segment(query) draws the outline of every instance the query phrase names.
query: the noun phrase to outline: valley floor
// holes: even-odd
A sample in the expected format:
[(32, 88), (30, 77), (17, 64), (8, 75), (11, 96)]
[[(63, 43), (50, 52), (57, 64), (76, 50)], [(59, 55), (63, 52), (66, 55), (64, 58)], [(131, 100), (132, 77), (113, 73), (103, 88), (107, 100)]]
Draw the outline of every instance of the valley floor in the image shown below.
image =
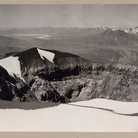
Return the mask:
[[(37, 103), (23, 103), (8, 102), (0, 101), (0, 132), (15, 131), (24, 131), (29, 132), (27, 131), (35, 132), (33, 131), (40, 132), (138, 132), (138, 102), (120, 102), (111, 100), (101, 99), (92, 99), (94, 100), (75, 102), (76, 103), (62, 104)], [(34, 104), (39, 104), (35, 107), (37, 108), (32, 108), (28, 107), (29, 105), (34, 106)], [(6, 108), (6, 104), (8, 108), (4, 109), (4, 105)], [(20, 104), (17, 107), (16, 104)]]

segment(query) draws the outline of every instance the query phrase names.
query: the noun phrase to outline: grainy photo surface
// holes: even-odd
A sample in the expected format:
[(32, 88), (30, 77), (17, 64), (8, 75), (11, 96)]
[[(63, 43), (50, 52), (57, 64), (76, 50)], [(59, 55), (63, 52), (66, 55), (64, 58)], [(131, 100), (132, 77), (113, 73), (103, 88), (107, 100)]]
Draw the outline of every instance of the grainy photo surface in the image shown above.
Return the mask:
[(0, 125), (0, 132), (22, 132), (26, 131), (31, 132), (138, 132), (138, 44), (138, 5), (0, 5)]

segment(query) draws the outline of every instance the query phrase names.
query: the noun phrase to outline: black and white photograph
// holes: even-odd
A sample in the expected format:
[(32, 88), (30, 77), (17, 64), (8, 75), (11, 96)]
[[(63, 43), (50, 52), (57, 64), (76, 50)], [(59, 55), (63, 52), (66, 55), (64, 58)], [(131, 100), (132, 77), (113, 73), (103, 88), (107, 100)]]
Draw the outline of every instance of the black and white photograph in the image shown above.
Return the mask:
[(71, 4), (67, 5), (63, 4), (45, 4), (15, 5), (1, 4), (0, 7), (0, 132), (88, 132), (138, 132), (138, 5), (127, 4), (117, 5), (109, 5), (91, 4), (79, 5)]

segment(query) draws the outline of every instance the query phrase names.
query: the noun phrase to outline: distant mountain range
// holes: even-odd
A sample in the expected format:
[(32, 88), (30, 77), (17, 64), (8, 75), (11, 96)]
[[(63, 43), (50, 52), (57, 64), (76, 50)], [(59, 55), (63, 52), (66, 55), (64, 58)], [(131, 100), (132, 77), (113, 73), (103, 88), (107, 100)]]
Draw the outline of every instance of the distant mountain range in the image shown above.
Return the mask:
[(93, 61), (94, 62), (100, 62), (104, 63), (109, 62), (119, 63), (117, 62), (134, 65), (138, 65), (138, 34), (136, 33), (138, 29), (138, 27), (126, 29), (118, 28), (109, 28), (105, 27), (97, 28), (54, 28), (48, 27), (42, 28), (44, 27), (40, 28), (29, 28), (25, 29), (25, 28), (14, 29), (0, 30), (0, 58), (7, 56), (11, 53), (17, 52), (18, 51), (20, 52), (28, 49), (29, 48), (36, 46), (37, 47), (65, 52), (67, 52), (78, 55), (82, 57)]
[(29, 42), (28, 41), (14, 38), (0, 35), (0, 58), (6, 57), (5, 56), (6, 54), (11, 52), (18, 51), (22, 51), (30, 47), (29, 44)]
[(133, 45), (138, 45), (137, 43), (138, 41), (138, 37), (135, 35), (131, 33), (126, 33), (125, 31), (121, 30), (116, 30), (108, 29), (103, 32), (95, 35), (75, 37), (72, 40), (72, 41), (78, 43), (76, 42), (80, 43), (96, 45), (103, 46), (120, 46), (118, 45), (122, 46)]
[(119, 28), (114, 28), (111, 30), (115, 31), (119, 30), (123, 31), (127, 33), (133, 34), (137, 34), (138, 32), (138, 27), (134, 27), (134, 28), (123, 29)]
[(68, 36), (73, 34), (77, 36), (79, 32), (82, 32), (78, 35), (85, 35), (83, 34), (89, 35), (93, 33), (94, 34), (98, 32), (101, 32), (106, 30), (110, 30), (115, 31), (119, 30), (123, 31), (127, 33), (136, 34), (138, 33), (138, 26), (131, 28), (118, 28), (120, 27), (113, 28), (105, 27), (89, 28), (91, 27), (85, 28), (87, 27), (83, 28), (75, 27), (70, 28), (58, 27), (47, 27), (31, 28), (14, 28), (8, 29), (10, 28), (4, 29), (0, 29), (0, 35), (5, 35), (22, 34), (46, 34), (58, 36), (58, 35), (62, 36), (60, 35), (68, 35)]

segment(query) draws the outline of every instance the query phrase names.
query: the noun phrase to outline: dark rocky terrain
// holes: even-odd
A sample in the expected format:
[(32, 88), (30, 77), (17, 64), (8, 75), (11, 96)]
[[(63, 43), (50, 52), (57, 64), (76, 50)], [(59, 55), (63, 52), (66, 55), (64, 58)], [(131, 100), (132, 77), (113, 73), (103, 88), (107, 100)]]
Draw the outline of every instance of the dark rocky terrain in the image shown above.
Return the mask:
[(0, 67), (0, 99), (5, 100), (14, 101), (18, 101), (27, 102), (34, 101), (43, 102), (41, 101), (50, 102), (62, 102), (62, 103), (93, 99), (94, 98), (104, 98), (122, 101), (138, 101), (138, 91), (137, 93), (138, 85), (138, 67), (126, 64), (116, 63), (94, 63), (90, 61), (73, 54), (65, 53), (57, 51), (41, 49), (42, 50), (51, 52), (55, 54), (55, 56), (52, 63), (47, 58), (41, 59), (36, 47), (31, 49), (13, 54), (13, 57), (18, 57), (19, 59), (21, 74), (24, 80), (15, 74), (13, 76), (8, 73), (3, 67)]

